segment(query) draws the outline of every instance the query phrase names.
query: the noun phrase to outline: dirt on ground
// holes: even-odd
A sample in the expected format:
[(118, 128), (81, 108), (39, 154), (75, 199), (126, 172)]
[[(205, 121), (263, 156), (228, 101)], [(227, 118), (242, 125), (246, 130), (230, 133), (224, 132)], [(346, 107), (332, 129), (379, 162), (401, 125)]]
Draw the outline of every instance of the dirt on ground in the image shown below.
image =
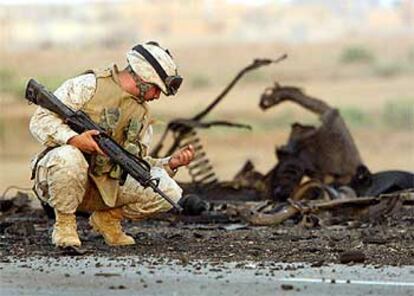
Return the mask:
[(23, 197), (20, 203), (8, 204), (2, 203), (0, 214), (0, 255), (2, 262), (12, 262), (13, 258), (18, 259), (35, 256), (48, 256), (52, 257), (93, 255), (114, 258), (129, 256), (137, 256), (141, 258), (153, 257), (162, 260), (177, 260), (184, 265), (202, 260), (219, 263), (236, 262), (243, 264), (247, 262), (285, 263), (304, 262), (316, 267), (331, 263), (353, 264), (358, 263), (377, 266), (390, 265), (397, 266), (414, 265), (414, 207), (405, 206), (397, 217), (381, 219), (375, 223), (348, 222), (342, 225), (336, 225), (307, 229), (290, 219), (278, 227), (254, 227), (239, 223), (225, 224), (191, 224), (180, 222), (153, 220), (139, 222), (125, 221), (124, 229), (136, 239), (136, 245), (124, 247), (108, 247), (101, 237), (92, 231), (85, 216), (78, 216), (78, 232), (83, 244), (79, 251), (58, 249), (51, 244), (51, 233), (54, 220), (49, 220), (42, 209), (35, 209), (26, 204)]

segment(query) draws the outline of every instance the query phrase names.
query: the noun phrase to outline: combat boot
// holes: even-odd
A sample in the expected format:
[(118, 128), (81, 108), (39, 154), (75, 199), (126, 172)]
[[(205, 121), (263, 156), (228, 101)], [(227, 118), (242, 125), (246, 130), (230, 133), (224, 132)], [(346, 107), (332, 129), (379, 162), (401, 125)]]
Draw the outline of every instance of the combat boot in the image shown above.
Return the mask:
[(123, 217), (121, 208), (112, 209), (103, 211), (94, 211), (90, 217), (89, 222), (93, 229), (97, 232), (103, 235), (105, 241), (107, 245), (115, 246), (130, 245), (135, 244), (135, 240), (130, 236), (126, 235), (122, 230), (121, 221)]
[(77, 231), (76, 216), (73, 214), (67, 214), (61, 213), (55, 210), (55, 222), (52, 234), (52, 243), (59, 247), (80, 246), (81, 244), (80, 240), (78, 236)]

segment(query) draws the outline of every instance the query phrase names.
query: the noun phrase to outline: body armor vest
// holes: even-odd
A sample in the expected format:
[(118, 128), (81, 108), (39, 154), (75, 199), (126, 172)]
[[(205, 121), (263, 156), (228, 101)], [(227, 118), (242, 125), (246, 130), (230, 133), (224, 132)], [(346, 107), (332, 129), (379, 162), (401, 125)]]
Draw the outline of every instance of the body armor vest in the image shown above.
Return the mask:
[[(126, 92), (120, 87), (117, 69), (115, 65), (113, 67), (100, 71), (89, 71), (86, 73), (94, 73), (97, 79), (96, 90), (91, 100), (86, 103), (81, 110), (85, 112), (93, 121), (97, 123), (119, 144), (131, 153), (139, 157), (144, 157), (147, 153), (147, 147), (141, 144), (141, 140), (144, 136), (149, 126), (149, 115), (147, 106), (145, 102), (138, 102), (137, 98)], [(96, 186), (97, 192), (107, 206), (111, 207), (115, 206), (120, 184), (119, 183), (122, 172), (119, 166), (112, 163), (108, 157), (95, 154), (90, 159), (89, 175)]]

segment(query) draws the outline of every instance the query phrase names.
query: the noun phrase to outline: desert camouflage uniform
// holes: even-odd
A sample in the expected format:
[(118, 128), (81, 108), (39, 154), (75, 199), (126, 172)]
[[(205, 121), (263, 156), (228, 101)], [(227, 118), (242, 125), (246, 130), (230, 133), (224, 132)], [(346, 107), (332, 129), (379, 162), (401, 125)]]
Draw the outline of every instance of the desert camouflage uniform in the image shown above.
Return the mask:
[[(81, 151), (75, 147), (66, 144), (69, 139), (78, 134), (73, 131), (59, 118), (51, 112), (43, 108), (39, 107), (35, 112), (30, 122), (30, 131), (37, 140), (47, 147), (56, 147), (47, 153), (37, 164), (35, 174), (35, 189), (40, 198), (62, 213), (71, 214), (80, 209), (89, 211), (102, 210), (110, 208), (96, 193), (96, 189), (88, 174), (89, 165)], [(124, 185), (120, 186), (114, 207), (122, 207), (124, 216), (131, 219), (144, 219), (156, 213), (169, 210), (172, 206), (150, 188), (144, 188), (134, 179), (128, 176)], [(97, 87), (95, 74), (85, 74), (66, 81), (54, 93), (63, 103), (74, 110), (80, 110), (93, 96)], [(151, 175), (160, 180), (159, 188), (176, 202), (181, 198), (182, 190), (172, 178), (173, 173), (168, 166), (168, 158), (156, 159), (146, 156), (145, 158), (152, 166)], [(153, 131), (151, 125), (146, 125), (140, 144), (148, 150)], [(32, 168), (36, 162), (37, 156), (32, 160)]]

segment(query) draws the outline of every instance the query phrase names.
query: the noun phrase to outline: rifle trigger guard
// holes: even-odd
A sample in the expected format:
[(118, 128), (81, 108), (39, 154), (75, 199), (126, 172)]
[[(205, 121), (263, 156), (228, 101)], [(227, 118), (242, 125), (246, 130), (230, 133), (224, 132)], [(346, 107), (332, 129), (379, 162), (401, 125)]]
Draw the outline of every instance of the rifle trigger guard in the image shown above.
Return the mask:
[[(149, 184), (147, 183), (154, 182), (156, 186), (156, 187), (160, 187), (159, 186), (160, 179), (158, 178), (152, 178), (150, 179), (145, 183)], [(145, 185), (147, 186), (149, 185)]]

